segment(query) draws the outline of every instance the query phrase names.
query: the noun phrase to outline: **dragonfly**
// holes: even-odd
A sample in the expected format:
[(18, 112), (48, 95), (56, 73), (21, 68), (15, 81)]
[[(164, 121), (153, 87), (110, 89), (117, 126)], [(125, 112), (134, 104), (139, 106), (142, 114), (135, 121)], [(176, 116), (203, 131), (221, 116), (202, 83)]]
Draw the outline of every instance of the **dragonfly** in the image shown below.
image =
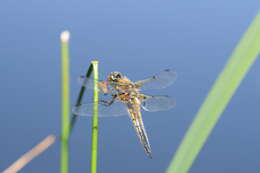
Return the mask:
[[(154, 89), (162, 89), (167, 87), (173, 84), (176, 79), (176, 71), (169, 69), (165, 69), (157, 74), (145, 79), (134, 82), (124, 76), (119, 72), (112, 72), (108, 75), (106, 80), (98, 81), (98, 90), (105, 95), (109, 95), (111, 97), (106, 100), (102, 100), (98, 102), (98, 111), (100, 117), (114, 117), (124, 115), (128, 115), (132, 122), (133, 126), (146, 153), (149, 158), (152, 158), (152, 152), (148, 137), (143, 122), (141, 113), (141, 109), (149, 112), (166, 111), (174, 108), (176, 104), (174, 99), (168, 96), (163, 95), (159, 96), (148, 95), (141, 93), (143, 90)], [(88, 103), (86, 104), (82, 104), (73, 108), (72, 112), (77, 115), (82, 116), (93, 116), (93, 103)], [(88, 88), (93, 88), (93, 79), (80, 76), (79, 82), (84, 86)]]

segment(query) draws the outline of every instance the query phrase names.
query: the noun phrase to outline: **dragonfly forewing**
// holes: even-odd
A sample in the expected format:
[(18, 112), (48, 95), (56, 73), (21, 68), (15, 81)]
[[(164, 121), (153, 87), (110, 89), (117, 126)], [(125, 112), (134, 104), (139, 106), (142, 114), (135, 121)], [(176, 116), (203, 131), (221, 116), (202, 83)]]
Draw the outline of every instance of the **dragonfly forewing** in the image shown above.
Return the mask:
[[(135, 82), (134, 85), (136, 88), (137, 89), (143, 90), (158, 89), (162, 89), (167, 87), (171, 85), (175, 82), (177, 75), (175, 71), (170, 69), (166, 69), (155, 75), (146, 79)], [(99, 87), (99, 91), (103, 93), (108, 94), (113, 92), (113, 85), (123, 86), (128, 86), (129, 84), (120, 83), (114, 82), (108, 82), (105, 80), (99, 80), (98, 82), (97, 80)], [(85, 88), (93, 89), (94, 87), (94, 81), (92, 77), (87, 78), (83, 76), (80, 76), (78, 79), (80, 85), (87, 87)]]
[(173, 84), (175, 81), (177, 77), (177, 75), (175, 71), (170, 69), (166, 69), (155, 75), (149, 78), (135, 82), (136, 87), (141, 89), (141, 90), (158, 89), (162, 89), (167, 87)]
[[(91, 77), (87, 78), (83, 76), (80, 76), (78, 79), (78, 83), (83, 86), (89, 89), (94, 89), (94, 82), (95, 80)], [(98, 82), (97, 80), (98, 86), (98, 91), (102, 93), (107, 94), (111, 92), (111, 86), (107, 83), (109, 82), (105, 81), (99, 80)]]

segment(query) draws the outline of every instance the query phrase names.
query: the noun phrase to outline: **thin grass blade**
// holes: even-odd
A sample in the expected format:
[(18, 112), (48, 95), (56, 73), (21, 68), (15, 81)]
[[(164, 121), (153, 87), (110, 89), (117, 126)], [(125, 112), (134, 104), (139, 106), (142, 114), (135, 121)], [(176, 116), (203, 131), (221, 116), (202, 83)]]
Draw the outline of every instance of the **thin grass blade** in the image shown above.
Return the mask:
[[(87, 88), (83, 85), (82, 85), (78, 96), (77, 99), (75, 106), (76, 107), (80, 106), (82, 103), (83, 97), (85, 93), (86, 89)], [(70, 125), (70, 135), (78, 118), (78, 115), (74, 114), (73, 113), (71, 118)], [(91, 63), (90, 65), (87, 72), (86, 71), (85, 80), (88, 80), (91, 75), (93, 71), (93, 66)], [(84, 81), (85, 84), (88, 81)]]

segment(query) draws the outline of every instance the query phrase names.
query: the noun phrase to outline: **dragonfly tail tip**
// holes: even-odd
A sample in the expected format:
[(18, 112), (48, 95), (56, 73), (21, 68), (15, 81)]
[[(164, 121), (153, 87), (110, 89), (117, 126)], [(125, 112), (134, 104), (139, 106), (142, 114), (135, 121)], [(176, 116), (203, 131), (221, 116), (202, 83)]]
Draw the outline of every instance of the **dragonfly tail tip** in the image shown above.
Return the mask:
[(151, 153), (149, 153), (148, 156), (151, 160), (153, 158)]

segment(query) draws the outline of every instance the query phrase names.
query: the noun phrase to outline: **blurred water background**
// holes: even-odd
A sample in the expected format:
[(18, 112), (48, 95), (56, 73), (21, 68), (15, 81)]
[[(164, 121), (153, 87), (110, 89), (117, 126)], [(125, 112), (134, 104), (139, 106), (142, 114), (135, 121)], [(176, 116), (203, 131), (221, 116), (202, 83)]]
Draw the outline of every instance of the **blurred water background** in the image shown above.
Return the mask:
[[(202, 0), (194, 1), (161, 1), (157, 0), (129, 1), (60, 1), (16, 1), (12, 0), (0, 2), (0, 78), (1, 82), (0, 89), (1, 96), (0, 103), (0, 141), (0, 170), (6, 168), (21, 155), (50, 133), (60, 134), (60, 49), (59, 36), (60, 32), (66, 29), (70, 30), (72, 35), (70, 44), (71, 66), (71, 102), (74, 103), (80, 86), (77, 83), (77, 77), (85, 73), (91, 60), (100, 60), (100, 70), (103, 75), (113, 71), (119, 71), (126, 75), (133, 80), (139, 80), (152, 75), (166, 68), (174, 68), (178, 74), (178, 78), (174, 85), (164, 90), (152, 91), (145, 93), (169, 95), (175, 98), (177, 102), (176, 108), (170, 111), (157, 113), (143, 113), (145, 123), (152, 147), (154, 159), (147, 159), (128, 117), (100, 119), (100, 144), (98, 168), (98, 172), (123, 173), (140, 172), (160, 173), (165, 171), (184, 134), (215, 79), (221, 70), (238, 41), (260, 8), (260, 0), (233, 0), (227, 1), (223, 0), (213, 1)], [(258, 59), (230, 103), (192, 168), (190, 173), (249, 172), (259, 172), (260, 139), (259, 134), (260, 111), (258, 105), (260, 101), (260, 64)], [(91, 119), (82, 117), (77, 123), (71, 138), (71, 172), (88, 172), (90, 167)], [(31, 162), (21, 173), (34, 172), (59, 172), (59, 143), (57, 143), (46, 152)]]

